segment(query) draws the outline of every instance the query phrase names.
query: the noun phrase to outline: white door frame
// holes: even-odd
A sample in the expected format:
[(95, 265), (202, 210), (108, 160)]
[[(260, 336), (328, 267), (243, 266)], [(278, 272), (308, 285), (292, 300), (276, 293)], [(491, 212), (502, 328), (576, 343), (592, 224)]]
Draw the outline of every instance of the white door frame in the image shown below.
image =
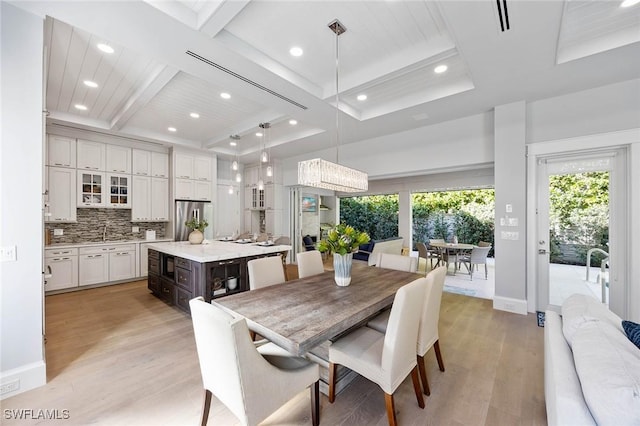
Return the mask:
[[(538, 278), (537, 265), (538, 249), (536, 204), (537, 206), (537, 163), (539, 159), (555, 155), (587, 152), (607, 148), (611, 150), (618, 148), (627, 149), (629, 145), (640, 140), (638, 129), (607, 133), (529, 144), (527, 150), (527, 285), (528, 310), (534, 313), (537, 309), (537, 284)], [(622, 286), (625, 290), (610, 300), (610, 308), (622, 316), (626, 316), (629, 306), (628, 299), (629, 287), (627, 277), (631, 276), (629, 258), (632, 238), (627, 238), (630, 229), (629, 216), (630, 202), (622, 214), (625, 218), (624, 222), (611, 225), (619, 228), (615, 231), (619, 235), (618, 258), (617, 274), (618, 286)], [(630, 167), (626, 167), (626, 171), (619, 186), (624, 188), (625, 196), (629, 195)], [(625, 155), (626, 164), (629, 164), (629, 156)]]

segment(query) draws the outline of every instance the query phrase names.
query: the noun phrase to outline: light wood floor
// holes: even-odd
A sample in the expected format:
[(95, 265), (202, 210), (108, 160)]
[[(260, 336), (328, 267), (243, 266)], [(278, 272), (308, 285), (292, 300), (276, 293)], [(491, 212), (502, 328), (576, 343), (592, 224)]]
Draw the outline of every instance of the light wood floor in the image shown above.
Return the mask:
[[(2, 401), (3, 425), (57, 424), (74, 425), (196, 425), (199, 419), (202, 399), (201, 381), (190, 317), (162, 302), (147, 291), (145, 281), (124, 284), (46, 297), (46, 353), (48, 383), (44, 386)], [(405, 425), (546, 425), (543, 383), (543, 329), (537, 327), (534, 315), (524, 316), (493, 310), (491, 301), (444, 292), (441, 309), (440, 338), (446, 373), (439, 372), (433, 351), (427, 354), (427, 371), (432, 392), (423, 411), (417, 406), (410, 379), (405, 381), (396, 392), (396, 407), (399, 424)], [(323, 394), (321, 401), (321, 425), (387, 425), (383, 393), (378, 387), (365, 379), (359, 377), (337, 396), (335, 404), (330, 404)], [(264, 422), (269, 425), (310, 425), (309, 393), (305, 390)], [(13, 421), (5, 418), (5, 409), (28, 409), (69, 410), (69, 420), (45, 421)], [(238, 425), (236, 418), (214, 398), (209, 424)], [(290, 279), (298, 272), (290, 269)]]

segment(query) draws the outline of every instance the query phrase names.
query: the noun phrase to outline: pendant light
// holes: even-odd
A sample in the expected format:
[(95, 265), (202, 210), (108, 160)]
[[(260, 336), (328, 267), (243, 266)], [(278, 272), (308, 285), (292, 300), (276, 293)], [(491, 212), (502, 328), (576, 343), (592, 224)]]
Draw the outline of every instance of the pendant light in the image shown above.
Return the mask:
[(339, 77), (338, 66), (339, 62), (338, 39), (340, 35), (346, 32), (346, 28), (336, 19), (327, 25), (335, 33), (336, 53), (336, 163), (319, 158), (298, 162), (298, 184), (344, 192), (361, 192), (368, 190), (368, 177), (367, 173), (338, 164), (339, 162)]
[(239, 141), (241, 137), (235, 133), (234, 135), (230, 135), (231, 140), (230, 144), (235, 147), (235, 158), (231, 164), (231, 169), (235, 174), (235, 181), (239, 184), (242, 180), (242, 174), (240, 173), (239, 152)]
[(257, 185), (258, 185), (258, 190), (260, 191), (264, 190), (264, 181), (262, 175), (262, 163), (267, 161), (264, 160), (268, 158), (265, 149), (265, 134), (266, 132), (265, 127), (265, 123), (259, 123), (259, 127), (263, 130), (259, 133), (261, 133), (262, 143), (262, 148), (261, 159), (259, 163), (259, 177)]

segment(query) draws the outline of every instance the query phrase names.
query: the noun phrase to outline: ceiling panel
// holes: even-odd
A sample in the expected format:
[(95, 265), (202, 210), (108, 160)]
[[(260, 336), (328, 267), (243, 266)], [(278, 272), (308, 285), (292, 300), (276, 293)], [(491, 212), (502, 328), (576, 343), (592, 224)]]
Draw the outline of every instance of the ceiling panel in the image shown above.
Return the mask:
[[(214, 135), (227, 128), (233, 123), (240, 121), (249, 116), (253, 116), (266, 109), (264, 106), (239, 96), (232, 91), (214, 85), (184, 73), (180, 72), (146, 105), (139, 110), (126, 125), (124, 131), (129, 127), (149, 129), (158, 134), (176, 135), (176, 137), (202, 142), (207, 141)], [(223, 92), (230, 92), (231, 98), (227, 100), (222, 99), (219, 93)], [(190, 112), (196, 112), (201, 115), (199, 119), (190, 118)], [(170, 126), (177, 128), (178, 132), (170, 133), (166, 130)]]
[(640, 41), (640, 7), (636, 6), (623, 8), (620, 1), (566, 1), (563, 14), (558, 45), (558, 57), (557, 62), (561, 63), (580, 58)]
[[(331, 88), (335, 73), (335, 34), (326, 26), (337, 17), (348, 31), (339, 37), (340, 61), (340, 71), (348, 81), (350, 75), (355, 75), (375, 67), (378, 75), (394, 71), (403, 65), (402, 61), (386, 61), (389, 56), (401, 57), (407, 56), (413, 59), (417, 56), (423, 59), (435, 53), (429, 44), (441, 46), (444, 38), (451, 47), (448, 33), (437, 8), (423, 1), (404, 2), (396, 1), (298, 2), (250, 2), (224, 29), (282, 65), (325, 89)], [(289, 48), (299, 45), (305, 53), (297, 58), (290, 55)]]

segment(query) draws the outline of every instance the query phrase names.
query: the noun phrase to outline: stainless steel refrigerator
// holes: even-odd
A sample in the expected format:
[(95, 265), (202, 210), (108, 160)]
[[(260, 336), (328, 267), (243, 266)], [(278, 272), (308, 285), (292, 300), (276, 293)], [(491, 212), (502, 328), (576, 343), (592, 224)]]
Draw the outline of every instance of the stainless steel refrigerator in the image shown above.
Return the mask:
[(212, 239), (213, 235), (213, 207), (211, 202), (205, 201), (196, 201), (176, 200), (174, 241), (186, 241), (191, 230), (185, 226), (185, 222), (189, 220), (193, 217), (196, 217), (201, 220), (205, 219), (209, 224), (204, 233), (205, 239)]

